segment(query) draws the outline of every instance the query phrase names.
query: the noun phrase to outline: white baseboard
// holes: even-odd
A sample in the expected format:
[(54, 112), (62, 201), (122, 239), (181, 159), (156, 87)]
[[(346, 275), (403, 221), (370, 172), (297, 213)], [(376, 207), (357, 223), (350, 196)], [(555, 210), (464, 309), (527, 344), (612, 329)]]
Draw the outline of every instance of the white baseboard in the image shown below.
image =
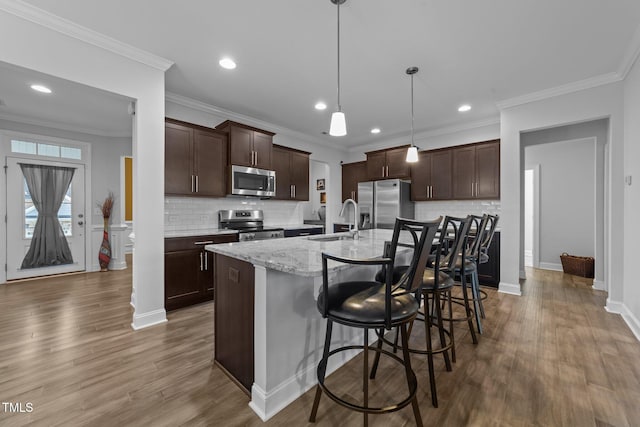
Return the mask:
[(607, 291), (607, 289), (606, 282), (594, 279), (592, 287), (595, 290)]
[[(254, 412), (265, 422), (275, 415), (310, 389), (317, 384), (317, 364), (313, 363), (297, 373), (267, 392), (253, 382), (251, 390), (251, 401), (249, 405)], [(329, 358), (326, 377), (330, 375), (362, 351), (362, 349), (353, 349), (340, 352), (340, 355)], [(347, 345), (362, 345), (362, 336), (357, 336)], [(376, 338), (371, 330), (370, 335), (370, 342), (374, 342)]]
[(133, 320), (131, 325), (134, 330), (139, 330), (148, 327), (156, 325), (162, 323), (167, 322), (166, 313), (165, 309), (161, 309), (149, 312), (140, 314), (134, 313)]
[(541, 269), (557, 271), (563, 271), (562, 264), (556, 263), (540, 262), (539, 268)]
[(519, 284), (513, 284), (502, 282), (500, 282), (499, 285), (498, 292), (503, 293), (519, 296), (523, 295), (521, 294), (521, 288)]
[(620, 302), (614, 301), (607, 299), (607, 304), (604, 309), (609, 313), (620, 314), (625, 322), (629, 327), (632, 332), (638, 341), (640, 341), (640, 322), (635, 316), (628, 308), (627, 306)]

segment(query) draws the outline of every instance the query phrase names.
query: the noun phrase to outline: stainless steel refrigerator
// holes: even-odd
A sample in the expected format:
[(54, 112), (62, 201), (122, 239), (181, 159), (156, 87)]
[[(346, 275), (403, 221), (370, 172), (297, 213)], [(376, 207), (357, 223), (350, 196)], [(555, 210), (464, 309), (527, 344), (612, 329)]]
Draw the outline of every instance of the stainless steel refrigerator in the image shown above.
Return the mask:
[(410, 199), (410, 182), (397, 179), (391, 179), (378, 181), (358, 183), (359, 229), (378, 228), (393, 229), (397, 217), (413, 219), (415, 215), (414, 203)]

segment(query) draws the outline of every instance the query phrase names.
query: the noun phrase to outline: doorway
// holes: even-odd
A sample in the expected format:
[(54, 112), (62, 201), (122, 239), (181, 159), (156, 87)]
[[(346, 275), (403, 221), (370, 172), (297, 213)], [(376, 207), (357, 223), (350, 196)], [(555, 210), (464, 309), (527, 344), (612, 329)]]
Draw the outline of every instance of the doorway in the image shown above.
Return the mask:
[(540, 171), (540, 165), (538, 164), (531, 168), (525, 170), (524, 185), (524, 266), (527, 267), (539, 268), (540, 263), (539, 252), (539, 226), (540, 208), (539, 204), (540, 198), (540, 183), (539, 179)]
[[(85, 172), (83, 164), (40, 160), (31, 158), (7, 157), (6, 161), (7, 181), (6, 203), (7, 221), (7, 279), (10, 280), (39, 277), (48, 275), (81, 271), (86, 270), (85, 193)], [(66, 168), (73, 171), (73, 176), (66, 190), (57, 214), (57, 218), (70, 251), (70, 260), (60, 263), (52, 260), (45, 265), (39, 265), (31, 267), (23, 266), (23, 262), (34, 240), (34, 234), (36, 223), (41, 216), (29, 190), (21, 165), (30, 166), (34, 165), (58, 168)]]

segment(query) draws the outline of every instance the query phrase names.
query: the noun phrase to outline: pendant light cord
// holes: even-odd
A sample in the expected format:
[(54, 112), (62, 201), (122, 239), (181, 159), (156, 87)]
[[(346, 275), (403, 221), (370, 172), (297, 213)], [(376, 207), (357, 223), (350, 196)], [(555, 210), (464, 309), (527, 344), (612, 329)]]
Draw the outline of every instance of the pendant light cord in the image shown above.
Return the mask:
[(411, 146), (414, 146), (414, 86), (413, 84), (414, 76), (415, 75), (411, 74)]
[(340, 0), (338, 0), (337, 3), (337, 95), (338, 111), (341, 111), (340, 92)]

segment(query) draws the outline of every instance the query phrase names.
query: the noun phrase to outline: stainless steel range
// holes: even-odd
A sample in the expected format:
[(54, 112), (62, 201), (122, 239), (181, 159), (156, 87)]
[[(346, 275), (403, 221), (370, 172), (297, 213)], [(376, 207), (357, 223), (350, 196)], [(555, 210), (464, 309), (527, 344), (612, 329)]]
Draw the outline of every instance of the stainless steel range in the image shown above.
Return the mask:
[(219, 228), (226, 229), (238, 230), (239, 241), (262, 240), (274, 238), (284, 238), (284, 229), (266, 226), (263, 225), (264, 219), (263, 210), (220, 210), (218, 215), (219, 219)]

